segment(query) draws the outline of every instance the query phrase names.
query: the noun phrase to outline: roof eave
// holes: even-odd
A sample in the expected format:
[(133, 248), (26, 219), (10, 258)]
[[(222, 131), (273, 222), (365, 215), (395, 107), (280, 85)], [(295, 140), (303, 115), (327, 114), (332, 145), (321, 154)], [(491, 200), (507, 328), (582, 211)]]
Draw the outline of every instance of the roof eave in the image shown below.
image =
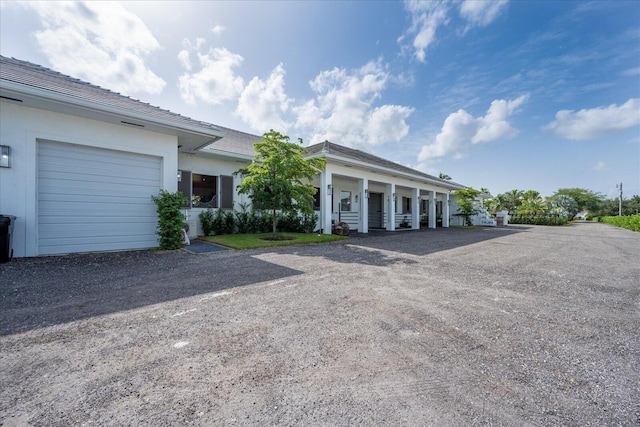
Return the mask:
[(182, 123), (172, 123), (158, 118), (128, 110), (79, 99), (75, 97), (2, 79), (0, 83), (0, 94), (4, 97), (30, 101), (23, 105), (27, 107), (41, 108), (52, 111), (60, 111), (60, 108), (51, 107), (65, 105), (80, 116), (88, 118), (101, 118), (98, 116), (109, 116), (112, 120), (104, 120), (112, 123), (132, 126), (151, 127), (154, 132), (165, 133), (177, 136), (181, 145), (188, 145), (187, 149), (194, 150), (200, 149), (223, 137), (224, 133), (215, 127), (207, 128), (200, 126), (192, 126)]
[(463, 189), (468, 188), (460, 184), (442, 181), (436, 179), (432, 180), (423, 176), (412, 174), (389, 168), (382, 167), (374, 164), (347, 158), (329, 153), (322, 151), (305, 157), (310, 158), (324, 158), (328, 160), (334, 160), (341, 163), (356, 166), (361, 168), (378, 172), (386, 175), (395, 176), (400, 176), (415, 181), (424, 182), (442, 187), (448, 188), (450, 190)]

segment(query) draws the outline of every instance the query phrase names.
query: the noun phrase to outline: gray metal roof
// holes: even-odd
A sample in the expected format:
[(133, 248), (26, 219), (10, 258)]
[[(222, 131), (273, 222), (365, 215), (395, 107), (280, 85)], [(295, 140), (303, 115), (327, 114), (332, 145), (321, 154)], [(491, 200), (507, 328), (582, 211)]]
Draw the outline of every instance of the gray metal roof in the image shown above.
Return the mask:
[(331, 154), (343, 158), (357, 161), (405, 174), (411, 175), (431, 181), (439, 183), (446, 187), (461, 188), (467, 188), (460, 184), (433, 176), (425, 173), (373, 155), (360, 150), (349, 148), (327, 141), (310, 146), (306, 148), (310, 156), (324, 154)]
[(253, 157), (255, 155), (254, 144), (262, 140), (262, 136), (255, 135), (220, 126), (216, 126), (226, 135), (222, 139), (218, 140), (206, 147), (200, 150), (202, 152), (214, 152), (214, 151)]
[(129, 112), (138, 116), (142, 116), (152, 121), (181, 129), (196, 131), (213, 136), (221, 136), (220, 130), (215, 126), (206, 122), (198, 121), (123, 95), (63, 74), (42, 66), (13, 58), (0, 56), (0, 80), (44, 91), (48, 93), (62, 95), (78, 101), (86, 102), (96, 106), (96, 108), (107, 107), (125, 112)]

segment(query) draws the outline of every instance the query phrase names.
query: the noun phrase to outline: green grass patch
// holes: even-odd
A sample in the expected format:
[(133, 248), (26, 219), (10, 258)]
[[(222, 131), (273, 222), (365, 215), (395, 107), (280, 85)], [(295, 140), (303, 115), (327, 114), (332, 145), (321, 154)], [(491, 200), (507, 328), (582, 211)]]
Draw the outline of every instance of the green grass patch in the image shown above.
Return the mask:
[(277, 233), (278, 238), (285, 238), (282, 240), (264, 240), (264, 238), (273, 237), (273, 233), (247, 234), (234, 234), (210, 236), (202, 236), (198, 239), (239, 250), (291, 245), (321, 243), (343, 240), (347, 238), (343, 236), (312, 233), (292, 233), (286, 232), (284, 233)]

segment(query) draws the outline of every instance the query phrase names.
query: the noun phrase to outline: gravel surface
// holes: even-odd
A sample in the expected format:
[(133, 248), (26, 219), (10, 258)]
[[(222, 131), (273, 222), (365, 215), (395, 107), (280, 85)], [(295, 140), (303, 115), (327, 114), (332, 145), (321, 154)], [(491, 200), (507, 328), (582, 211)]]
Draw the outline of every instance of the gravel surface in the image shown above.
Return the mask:
[(453, 229), (375, 233), (338, 243), (260, 250), (193, 254), (182, 251), (143, 251), (22, 259), (0, 265), (0, 425), (66, 426), (77, 425), (124, 426), (196, 425), (253, 426), (293, 425), (344, 426), (366, 425), (419, 426), (503, 425), (508, 426), (640, 426), (640, 234), (597, 223), (578, 223), (570, 227), (509, 226), (505, 228)]

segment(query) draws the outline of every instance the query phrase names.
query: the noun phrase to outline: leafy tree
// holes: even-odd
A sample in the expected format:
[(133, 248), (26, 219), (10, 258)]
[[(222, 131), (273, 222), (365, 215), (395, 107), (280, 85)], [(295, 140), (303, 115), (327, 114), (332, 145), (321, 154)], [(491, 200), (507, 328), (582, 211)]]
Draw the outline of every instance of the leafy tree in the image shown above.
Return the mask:
[(289, 137), (273, 130), (263, 134), (263, 140), (254, 144), (256, 153), (253, 163), (245, 168), (239, 170), (234, 174), (240, 174), (245, 177), (238, 186), (239, 194), (249, 194), (253, 204), (272, 211), (272, 229), (275, 236), (277, 228), (277, 211), (308, 214), (312, 213), (312, 204), (316, 189), (306, 182), (313, 179), (326, 164), (326, 160), (318, 158), (304, 159), (306, 150), (302, 145), (302, 139), (298, 139), (298, 144), (289, 142)]
[(523, 201), (519, 208), (519, 212), (525, 214), (533, 214), (538, 215), (543, 214), (548, 212), (549, 208), (546, 201), (540, 197), (535, 198), (528, 198)]
[(551, 212), (560, 215), (568, 220), (572, 220), (579, 211), (577, 203), (574, 199), (569, 196), (562, 194), (551, 197)]
[(502, 194), (500, 198), (502, 207), (507, 210), (511, 213), (516, 213), (522, 203), (523, 197), (524, 192), (520, 190), (514, 189)]
[(460, 208), (460, 215), (464, 218), (466, 225), (470, 226), (473, 225), (471, 219), (472, 216), (477, 214), (481, 211), (475, 202), (477, 197), (481, 192), (472, 188), (468, 188), (460, 190), (456, 190), (455, 193), (457, 200), (456, 202)]
[(560, 188), (551, 196), (553, 197), (560, 195), (566, 195), (574, 199), (577, 203), (578, 211), (586, 210), (590, 212), (598, 212), (604, 199), (602, 195), (587, 189), (579, 188)]

